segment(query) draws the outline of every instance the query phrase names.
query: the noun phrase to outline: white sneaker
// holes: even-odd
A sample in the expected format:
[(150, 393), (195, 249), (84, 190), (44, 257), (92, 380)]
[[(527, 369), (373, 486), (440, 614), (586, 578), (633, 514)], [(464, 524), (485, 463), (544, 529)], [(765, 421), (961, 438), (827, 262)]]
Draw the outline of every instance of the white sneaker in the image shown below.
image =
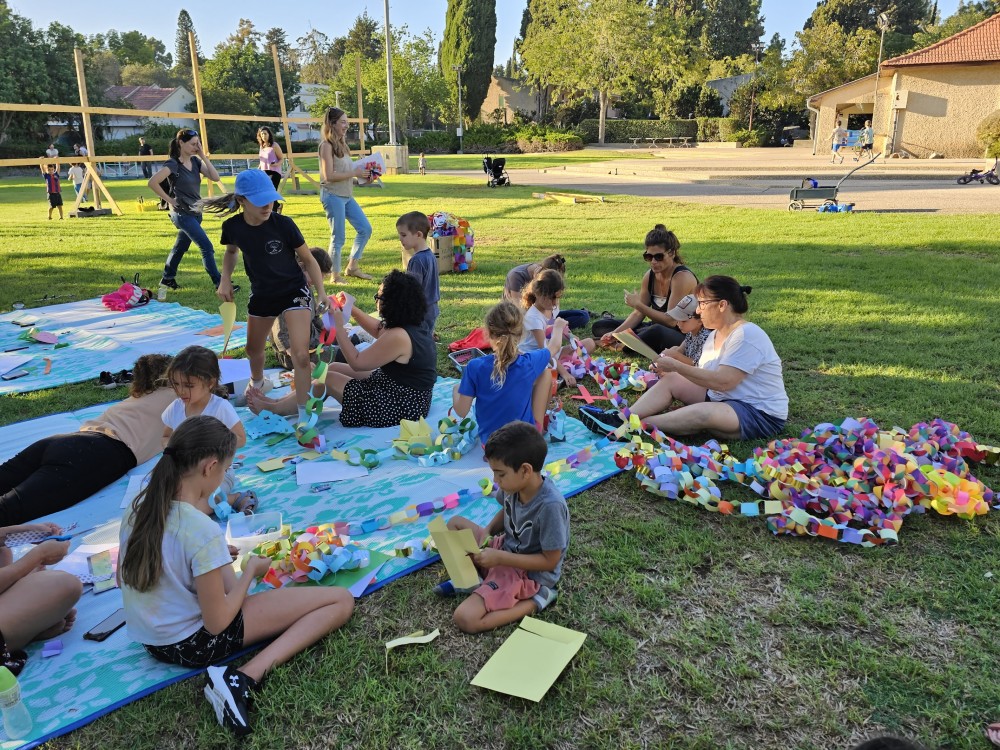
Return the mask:
[(266, 394), (274, 389), (274, 385), (270, 378), (265, 377), (260, 381), (256, 381), (251, 378), (248, 383), (244, 392), (244, 396), (252, 388), (256, 388), (261, 391), (262, 394)]

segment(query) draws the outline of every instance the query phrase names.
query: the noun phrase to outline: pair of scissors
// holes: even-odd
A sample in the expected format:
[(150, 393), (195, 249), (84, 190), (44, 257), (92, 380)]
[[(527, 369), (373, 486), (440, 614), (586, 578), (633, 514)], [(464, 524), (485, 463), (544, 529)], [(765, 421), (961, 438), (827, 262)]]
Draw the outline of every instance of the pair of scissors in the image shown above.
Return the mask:
[(66, 541), (70, 540), (74, 537), (92, 531), (97, 527), (93, 527), (78, 531), (72, 531), (57, 535), (52, 535), (30, 542), (32, 544), (39, 544), (46, 541)]

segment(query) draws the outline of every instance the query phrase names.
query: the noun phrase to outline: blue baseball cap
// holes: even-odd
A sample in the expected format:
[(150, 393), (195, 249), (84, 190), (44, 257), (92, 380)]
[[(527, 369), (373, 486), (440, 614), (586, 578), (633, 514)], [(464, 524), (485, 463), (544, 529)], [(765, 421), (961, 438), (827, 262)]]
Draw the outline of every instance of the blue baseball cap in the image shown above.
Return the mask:
[(235, 194), (245, 198), (257, 207), (263, 207), (270, 203), (284, 199), (274, 188), (270, 176), (263, 171), (256, 169), (250, 169), (238, 173), (235, 184)]

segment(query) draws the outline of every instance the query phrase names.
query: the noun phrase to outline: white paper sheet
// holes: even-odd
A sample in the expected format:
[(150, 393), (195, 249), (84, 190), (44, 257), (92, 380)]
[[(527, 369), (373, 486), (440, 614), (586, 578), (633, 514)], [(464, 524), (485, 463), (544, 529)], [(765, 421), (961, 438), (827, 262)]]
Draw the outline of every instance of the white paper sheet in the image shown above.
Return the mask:
[(219, 364), (221, 375), (220, 380), (220, 384), (233, 383), (243, 380), (248, 380), (251, 376), (250, 364), (248, 359), (220, 359)]

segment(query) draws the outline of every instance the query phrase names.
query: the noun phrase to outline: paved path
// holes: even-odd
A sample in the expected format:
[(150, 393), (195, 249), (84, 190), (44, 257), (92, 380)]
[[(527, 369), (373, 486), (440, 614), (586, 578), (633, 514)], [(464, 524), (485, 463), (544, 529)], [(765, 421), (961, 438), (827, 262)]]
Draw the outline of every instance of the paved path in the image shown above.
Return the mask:
[[(635, 195), (694, 203), (787, 210), (790, 188), (799, 186), (804, 175), (812, 176), (824, 184), (834, 184), (856, 165), (849, 156), (843, 164), (830, 165), (828, 156), (813, 156), (808, 149), (743, 149), (731, 150), (672, 149), (652, 159), (625, 159), (567, 166), (548, 170), (516, 169), (516, 154), (509, 157), (510, 174), (513, 184), (553, 188), (559, 191)], [(964, 214), (969, 213), (1000, 213), (1000, 186), (972, 184), (965, 186), (956, 183), (955, 178), (972, 167), (983, 167), (984, 160), (892, 160), (881, 166), (878, 161), (844, 182), (838, 200), (855, 204), (855, 211)], [(482, 172), (458, 171), (453, 174), (483, 179)]]

